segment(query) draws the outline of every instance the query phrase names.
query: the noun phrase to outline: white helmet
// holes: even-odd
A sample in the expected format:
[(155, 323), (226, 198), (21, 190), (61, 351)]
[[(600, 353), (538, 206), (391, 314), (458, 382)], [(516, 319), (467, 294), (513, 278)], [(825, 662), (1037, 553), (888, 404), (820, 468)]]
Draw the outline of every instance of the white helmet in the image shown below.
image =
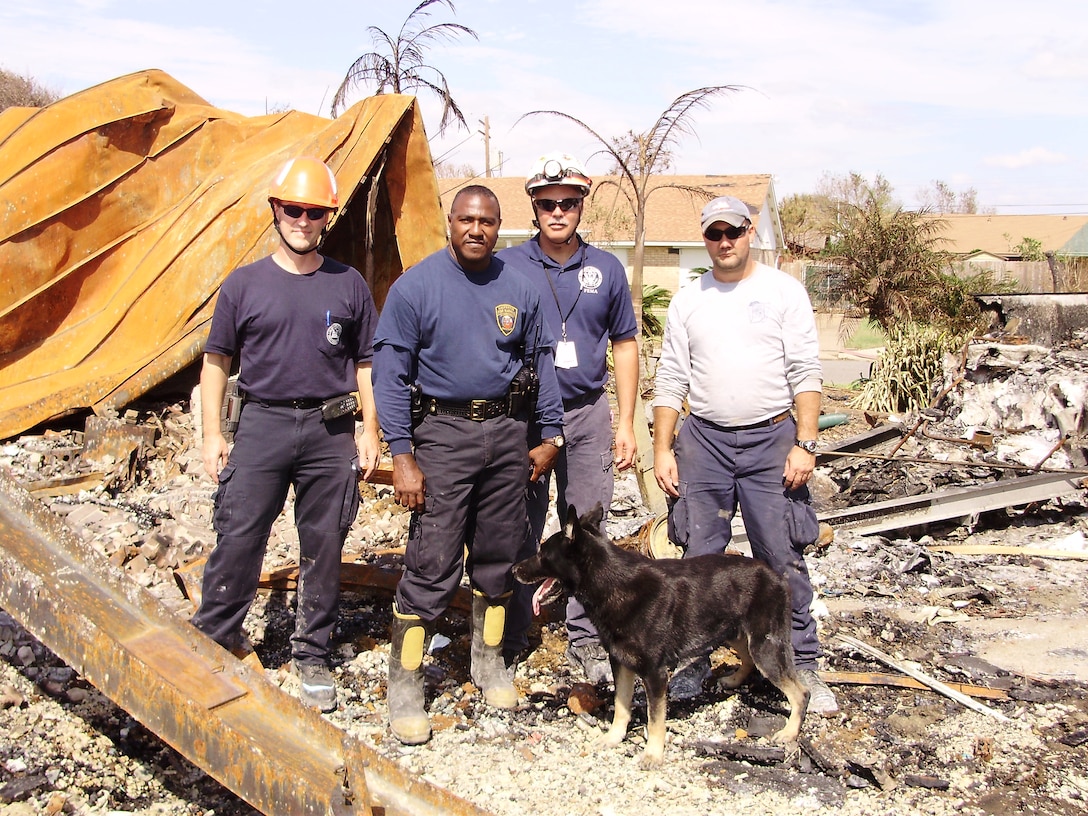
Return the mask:
[(567, 153), (552, 152), (543, 155), (536, 160), (526, 180), (525, 191), (532, 196), (534, 189), (556, 184), (569, 185), (580, 189), (584, 196), (588, 194), (592, 185), (592, 181), (584, 170), (582, 163)]

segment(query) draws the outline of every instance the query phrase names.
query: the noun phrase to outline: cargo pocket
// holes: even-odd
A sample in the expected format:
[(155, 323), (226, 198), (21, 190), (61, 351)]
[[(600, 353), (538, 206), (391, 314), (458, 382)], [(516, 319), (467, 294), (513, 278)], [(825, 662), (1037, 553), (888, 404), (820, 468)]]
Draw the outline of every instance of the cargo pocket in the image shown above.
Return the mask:
[(350, 468), (350, 475), (345, 493), (340, 521), (340, 529), (346, 531), (352, 526), (357, 516), (360, 504), (359, 482), (358, 478), (360, 471), (359, 460), (357, 456), (352, 458)]
[(787, 496), (787, 521), (791, 542), (797, 552), (803, 552), (805, 548), (812, 544), (817, 540), (819, 533), (819, 527), (815, 511), (809, 502)]
[(610, 449), (601, 455), (601, 473), (612, 473), (614, 470), (614, 458)]
[(231, 518), (232, 501), (230, 501), (233, 492), (231, 482), (235, 469), (233, 465), (228, 463), (220, 473), (218, 486), (213, 495), (213, 529), (218, 534), (230, 534), (228, 529)]
[(668, 519), (667, 528), (669, 541), (687, 550), (690, 534), (690, 525), (688, 515), (688, 507), (686, 499), (687, 483), (680, 480), (678, 488), (680, 494), (678, 498), (668, 497)]

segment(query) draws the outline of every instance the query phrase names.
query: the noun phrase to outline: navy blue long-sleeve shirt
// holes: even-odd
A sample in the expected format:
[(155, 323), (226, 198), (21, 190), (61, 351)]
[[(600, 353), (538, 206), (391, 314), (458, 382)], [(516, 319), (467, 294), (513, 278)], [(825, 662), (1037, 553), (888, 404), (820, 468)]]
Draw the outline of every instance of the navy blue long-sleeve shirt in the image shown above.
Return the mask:
[(563, 409), (554, 366), (554, 340), (542, 316), (538, 291), (524, 275), (495, 257), (486, 271), (466, 272), (444, 248), (405, 271), (390, 289), (375, 332), (373, 374), (375, 401), (384, 437), (393, 455), (411, 452), (410, 385), (417, 382), (427, 397), (460, 402), (477, 399), (496, 399), (505, 395), (512, 380), (526, 361), (532, 358), (541, 381), (535, 418), (546, 438), (562, 431)]

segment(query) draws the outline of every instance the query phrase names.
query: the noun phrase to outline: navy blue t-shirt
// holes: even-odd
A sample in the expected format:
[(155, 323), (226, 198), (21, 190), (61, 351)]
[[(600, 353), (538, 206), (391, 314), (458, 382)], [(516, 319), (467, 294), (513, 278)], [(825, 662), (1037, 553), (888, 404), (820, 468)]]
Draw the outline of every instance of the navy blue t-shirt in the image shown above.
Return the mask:
[(240, 358), (239, 388), (254, 397), (270, 400), (330, 397), (357, 390), (356, 363), (371, 361), (376, 311), (369, 288), (356, 269), (326, 257), (317, 271), (303, 275), (291, 274), (278, 265), (270, 256), (232, 271), (220, 288), (205, 352)]
[(439, 250), (404, 272), (391, 286), (375, 332), (374, 389), (383, 434), (393, 455), (410, 451), (411, 434), (408, 387), (415, 381), (426, 395), (451, 402), (504, 397), (513, 378), (531, 355), (541, 379), (537, 416), (548, 436), (561, 431), (562, 407), (554, 371), (553, 338), (541, 319), (539, 294), (528, 279), (495, 258), (486, 272), (465, 272), (446, 249)]
[(564, 321), (567, 341), (575, 343), (578, 366), (556, 369), (563, 399), (568, 400), (602, 388), (607, 381), (607, 350), (609, 341), (619, 341), (637, 336), (637, 326), (625, 269), (616, 257), (586, 243), (578, 236), (579, 248), (562, 269), (542, 251), (537, 236), (519, 245), (502, 250), (497, 256), (515, 267), (532, 281), (540, 292), (541, 306), (546, 322), (557, 341), (562, 340)]

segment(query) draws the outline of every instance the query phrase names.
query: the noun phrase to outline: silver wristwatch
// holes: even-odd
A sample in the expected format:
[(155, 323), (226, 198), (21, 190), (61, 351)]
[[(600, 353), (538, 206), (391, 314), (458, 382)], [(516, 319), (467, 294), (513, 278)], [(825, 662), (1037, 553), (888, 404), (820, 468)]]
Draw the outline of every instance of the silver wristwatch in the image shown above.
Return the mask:
[(561, 435), (557, 435), (550, 438), (545, 438), (541, 440), (541, 444), (549, 444), (557, 448), (562, 448), (565, 443), (565, 438)]
[(812, 454), (816, 453), (818, 444), (817, 440), (795, 440), (795, 445)]

